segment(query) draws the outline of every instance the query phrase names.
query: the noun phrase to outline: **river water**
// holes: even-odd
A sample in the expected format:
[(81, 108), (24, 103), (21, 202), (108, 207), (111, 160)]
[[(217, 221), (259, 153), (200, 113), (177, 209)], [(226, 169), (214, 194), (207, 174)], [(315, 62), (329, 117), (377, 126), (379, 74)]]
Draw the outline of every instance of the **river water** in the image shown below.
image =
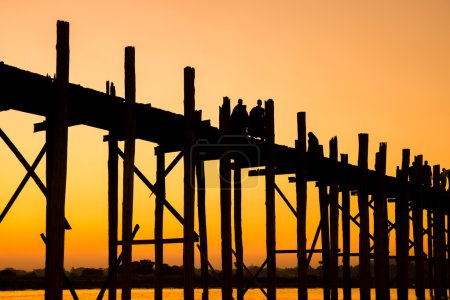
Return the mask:
[[(0, 291), (0, 299), (36, 300), (40, 300), (44, 299), (44, 290), (26, 290), (24, 291)], [(297, 290), (293, 288), (281, 288), (277, 290), (277, 300), (290, 300), (297, 299)], [(132, 289), (132, 299), (135, 300), (153, 299), (153, 289)], [(164, 299), (173, 300), (183, 300), (183, 289), (164, 289), (163, 294)], [(80, 300), (95, 300), (100, 290), (93, 289), (91, 290), (77, 290), (77, 294)], [(259, 289), (251, 289), (246, 292), (245, 299), (248, 300), (265, 300), (266, 298)], [(323, 293), (322, 289), (309, 289), (308, 296), (309, 294), (308, 300), (319, 300), (323, 299)], [(221, 293), (220, 289), (211, 289), (209, 300), (221, 300)], [(359, 300), (359, 289), (352, 289), (352, 300)], [(201, 300), (201, 289), (195, 289), (195, 299)], [(64, 291), (64, 300), (71, 300), (73, 299), (69, 292), (70, 291)], [(396, 300), (396, 290), (392, 289), (391, 292), (391, 300)], [(414, 290), (409, 290), (409, 299), (415, 299)], [(339, 293), (339, 299), (342, 299), (342, 291), (340, 288)], [(372, 299), (375, 299), (375, 291), (372, 289)], [(118, 295), (117, 299), (120, 299), (120, 290), (118, 290)], [(425, 299), (430, 299), (428, 291)], [(107, 300), (107, 292), (103, 299)]]

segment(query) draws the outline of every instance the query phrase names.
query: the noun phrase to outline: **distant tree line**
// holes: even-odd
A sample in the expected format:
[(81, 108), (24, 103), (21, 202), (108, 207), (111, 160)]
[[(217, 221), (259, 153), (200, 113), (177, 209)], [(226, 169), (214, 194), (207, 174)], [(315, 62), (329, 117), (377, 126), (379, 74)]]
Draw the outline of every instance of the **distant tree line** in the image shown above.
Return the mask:
[[(44, 285), (45, 269), (38, 269), (31, 271), (16, 270), (12, 268), (7, 268), (0, 271), (0, 290), (44, 289)], [(106, 280), (108, 274), (108, 270), (104, 268), (73, 268), (69, 271), (64, 271), (75, 289), (94, 288), (100, 288)], [(140, 260), (132, 263), (132, 281), (134, 287), (147, 288), (153, 287), (154, 281), (154, 262), (147, 260)], [(164, 280), (165, 287), (183, 287), (183, 269), (179, 266), (164, 264), (163, 268)], [(297, 268), (279, 268), (277, 271), (277, 285), (280, 287), (296, 287)], [(308, 272), (308, 283), (310, 287), (320, 287), (322, 284), (322, 266), (320, 265), (316, 268), (309, 267)], [(221, 275), (221, 271), (216, 271), (215, 273), (209, 272), (211, 287), (220, 287), (221, 283), (220, 279)], [(358, 266), (351, 266), (352, 286), (357, 287), (359, 283), (358, 278), (359, 271)], [(391, 282), (395, 288), (396, 281), (395, 277), (396, 271), (395, 265), (390, 265)], [(266, 271), (264, 268), (258, 277), (258, 282), (264, 285), (266, 277)], [(410, 283), (413, 283), (414, 265), (414, 261), (409, 264)], [(195, 270), (195, 284), (200, 288), (200, 269)], [(253, 274), (257, 273), (259, 266), (248, 266), (249, 271)], [(244, 276), (245, 283), (251, 282), (251, 274), (245, 273)], [(342, 267), (339, 267), (339, 277), (340, 283), (342, 278)], [(119, 267), (118, 273), (119, 287), (122, 272)], [(426, 273), (425, 273), (425, 283), (430, 283)]]

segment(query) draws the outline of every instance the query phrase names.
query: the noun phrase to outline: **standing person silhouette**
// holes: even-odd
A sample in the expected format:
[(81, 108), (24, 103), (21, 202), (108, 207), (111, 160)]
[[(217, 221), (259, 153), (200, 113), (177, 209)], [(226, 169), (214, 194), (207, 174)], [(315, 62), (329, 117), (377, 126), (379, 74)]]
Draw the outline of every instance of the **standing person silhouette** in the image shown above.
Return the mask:
[(429, 166), (427, 160), (425, 160), (425, 162), (422, 168), (422, 174), (423, 182), (424, 186), (429, 187), (431, 187), (432, 179), (432, 172), (430, 164)]
[(308, 151), (309, 155), (316, 157), (319, 149), (319, 143), (318, 139), (314, 134), (313, 132), (309, 132), (308, 135)]
[(441, 173), (440, 176), (440, 181), (441, 189), (446, 190), (447, 179), (447, 175), (448, 173), (446, 169), (444, 168), (443, 168)]
[(308, 132), (308, 140), (307, 159), (307, 163), (309, 167), (311, 170), (311, 175), (315, 177), (318, 174), (316, 166), (320, 157), (320, 147), (318, 138), (317, 138), (313, 132)]
[(253, 107), (250, 112), (249, 119), (249, 121), (248, 132), (251, 137), (258, 137), (262, 139), (264, 138), (264, 119), (265, 111), (263, 107), (262, 106), (262, 102), (259, 98), (257, 101), (257, 106)]
[(238, 103), (234, 108), (231, 114), (230, 119), (231, 117), (230, 123), (231, 121), (231, 130), (232, 134), (237, 135), (246, 135), (247, 128), (248, 124), (248, 119), (249, 117), (245, 105), (243, 105), (243, 101), (242, 99), (238, 99)]
[(447, 172), (447, 176), (449, 183), (449, 189), (448, 189), (450, 192), (450, 173), (448, 169), (447, 171), (446, 174)]

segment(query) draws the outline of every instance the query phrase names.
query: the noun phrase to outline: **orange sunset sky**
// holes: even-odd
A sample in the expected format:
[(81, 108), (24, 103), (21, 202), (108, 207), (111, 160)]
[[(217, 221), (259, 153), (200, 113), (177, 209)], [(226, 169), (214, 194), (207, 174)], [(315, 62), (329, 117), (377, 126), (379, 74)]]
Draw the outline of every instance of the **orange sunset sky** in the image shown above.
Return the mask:
[[(388, 143), (388, 174), (394, 175), (396, 165), (401, 164), (401, 148), (410, 148), (412, 155), (422, 154), (431, 163), (450, 168), (450, 2), (442, 0), (314, 1), (293, 0), (279, 1), (254, 0), (242, 1), (102, 1), (2, 0), (0, 6), (0, 61), (36, 73), (53, 75), (55, 71), (56, 20), (70, 21), (70, 81), (104, 92), (106, 80), (114, 81), (119, 96), (124, 94), (123, 56), (125, 46), (136, 46), (137, 101), (179, 113), (183, 111), (183, 68), (188, 65), (196, 68), (196, 106), (213, 125), (218, 126), (218, 108), (224, 96), (230, 96), (233, 104), (241, 97), (249, 108), (259, 99), (274, 98), (276, 143), (293, 146), (296, 136), (296, 111), (307, 111), (307, 130), (316, 134), (328, 153), (328, 139), (337, 135), (340, 153), (348, 153), (350, 162), (356, 165), (358, 145), (357, 133), (369, 133), (369, 165), (372, 170), (379, 141)], [(74, 230), (66, 232), (65, 267), (106, 267), (107, 260), (107, 145), (101, 141), (105, 131), (79, 126), (69, 130), (69, 149), (66, 215)], [(0, 226), (0, 269), (8, 267), (31, 269), (44, 267), (45, 248), (38, 234), (45, 231), (45, 199), (31, 180)], [(251, 178), (244, 182), (243, 205), (244, 258), (246, 264), (261, 264), (265, 258), (264, 178)], [(45, 140), (44, 133), (33, 133), (33, 125), (44, 118), (8, 111), (0, 113), (0, 126), (16, 144), (31, 164)], [(214, 267), (220, 269), (220, 220), (217, 163), (207, 163), (207, 216), (210, 257)], [(24, 169), (4, 144), (0, 141), (0, 210), (4, 207), (25, 174)], [(136, 178), (134, 223), (141, 224), (137, 239), (153, 239), (154, 197)], [(277, 197), (277, 249), (295, 249), (295, 217)], [(136, 165), (154, 182), (155, 168), (154, 144), (137, 141)], [(167, 178), (167, 199), (183, 213), (181, 163)], [(308, 244), (312, 239), (318, 220), (317, 191), (310, 182), (308, 200)], [(164, 237), (182, 237), (182, 227), (166, 210)], [(182, 264), (182, 245), (165, 246), (165, 263)], [(134, 246), (133, 259), (154, 259), (153, 246)], [(285, 176), (279, 176), (276, 181), (294, 205), (295, 188)], [(278, 267), (295, 266), (295, 255), (278, 255)], [(353, 250), (357, 251), (357, 230), (352, 230)], [(44, 181), (45, 163), (41, 163), (37, 172)], [(391, 233), (391, 253), (395, 252), (393, 245), (395, 234)], [(356, 212), (357, 204), (352, 196), (352, 210)], [(321, 257), (317, 255), (313, 261), (315, 266)]]

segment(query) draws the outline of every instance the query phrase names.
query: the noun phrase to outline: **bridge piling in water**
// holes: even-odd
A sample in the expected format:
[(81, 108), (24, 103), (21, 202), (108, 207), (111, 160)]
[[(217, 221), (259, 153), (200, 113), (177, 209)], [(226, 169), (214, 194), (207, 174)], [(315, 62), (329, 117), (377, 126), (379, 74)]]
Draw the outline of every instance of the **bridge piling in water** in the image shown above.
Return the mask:
[(297, 257), (298, 279), (298, 299), (307, 299), (308, 292), (307, 289), (307, 272), (308, 268), (307, 255), (306, 221), (307, 215), (307, 176), (306, 129), (306, 116), (305, 112), (299, 112), (297, 115), (297, 134), (298, 136), (295, 144), (296, 164), (295, 172), (296, 178), (296, 192), (297, 212), (296, 216), (297, 228)]
[[(117, 279), (117, 275), (113, 270), (115, 269), (117, 258), (118, 225), (118, 153), (117, 148), (118, 150), (117, 129), (111, 128), (108, 135), (108, 274), (111, 274), (111, 279), (108, 291), (108, 300), (116, 300)], [(107, 86), (107, 94), (116, 97), (114, 85), (110, 85), (108, 81)]]
[(47, 126), (46, 135), (46, 143), (47, 147), (46, 158), (47, 203), (46, 212), (46, 255), (45, 266), (46, 272), (45, 295), (45, 300), (62, 300), (64, 261), (65, 229), (64, 225), (65, 211), (65, 202), (67, 167), (68, 123), (68, 111), (67, 88), (69, 80), (69, 23), (58, 20), (57, 27), (57, 47), (56, 77), (55, 81), (56, 89), (56, 94), (50, 98), (51, 107), (46, 116), (46, 122)]

